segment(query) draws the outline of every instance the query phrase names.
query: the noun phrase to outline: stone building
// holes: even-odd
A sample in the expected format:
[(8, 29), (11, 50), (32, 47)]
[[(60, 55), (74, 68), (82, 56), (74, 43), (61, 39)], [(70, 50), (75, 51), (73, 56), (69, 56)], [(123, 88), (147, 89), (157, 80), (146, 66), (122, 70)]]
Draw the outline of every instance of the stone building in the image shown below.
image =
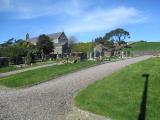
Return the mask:
[[(46, 36), (49, 36), (54, 45), (54, 54), (56, 55), (60, 55), (60, 56), (64, 54), (64, 52), (65, 54), (68, 48), (68, 39), (64, 32), (58, 32), (56, 33), (49, 34)], [(33, 37), (35, 38), (31, 38), (30, 41), (32, 44), (36, 45), (37, 41), (38, 41), (38, 37)]]

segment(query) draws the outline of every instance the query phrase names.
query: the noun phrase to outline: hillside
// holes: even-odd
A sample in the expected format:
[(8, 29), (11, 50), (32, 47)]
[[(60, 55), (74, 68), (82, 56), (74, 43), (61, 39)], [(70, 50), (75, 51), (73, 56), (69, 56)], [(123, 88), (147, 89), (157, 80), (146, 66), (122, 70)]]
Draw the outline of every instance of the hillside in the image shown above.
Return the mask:
[(129, 45), (131, 48), (127, 48), (127, 49), (135, 51), (155, 51), (160, 50), (160, 42), (137, 42), (133, 43)]

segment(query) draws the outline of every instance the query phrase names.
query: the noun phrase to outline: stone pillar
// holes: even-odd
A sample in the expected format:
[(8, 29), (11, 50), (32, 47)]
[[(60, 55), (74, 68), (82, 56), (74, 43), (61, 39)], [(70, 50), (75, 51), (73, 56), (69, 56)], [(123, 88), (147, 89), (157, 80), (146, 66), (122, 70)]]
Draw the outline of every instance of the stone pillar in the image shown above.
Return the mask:
[(121, 57), (124, 58), (124, 51), (121, 51)]
[(59, 59), (59, 55), (57, 51), (57, 59)]
[(94, 59), (96, 59), (96, 48), (94, 48)]
[(92, 59), (92, 52), (90, 52), (90, 59)]

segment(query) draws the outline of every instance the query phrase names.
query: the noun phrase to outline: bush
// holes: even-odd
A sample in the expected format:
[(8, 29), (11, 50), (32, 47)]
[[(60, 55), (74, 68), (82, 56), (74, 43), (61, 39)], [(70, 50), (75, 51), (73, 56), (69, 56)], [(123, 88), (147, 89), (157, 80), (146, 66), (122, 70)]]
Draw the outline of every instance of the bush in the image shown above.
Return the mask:
[(9, 58), (5, 57), (0, 57), (0, 67), (10, 66), (9, 65)]
[(31, 53), (28, 53), (26, 58), (26, 62), (29, 66), (31, 64), (32, 60), (32, 58)]

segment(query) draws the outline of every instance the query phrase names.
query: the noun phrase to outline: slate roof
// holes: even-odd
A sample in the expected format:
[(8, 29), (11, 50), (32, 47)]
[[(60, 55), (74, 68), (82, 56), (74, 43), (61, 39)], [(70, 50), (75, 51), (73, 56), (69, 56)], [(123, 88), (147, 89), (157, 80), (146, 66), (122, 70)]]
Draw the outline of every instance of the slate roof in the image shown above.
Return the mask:
[[(51, 40), (57, 39), (61, 36), (63, 32), (58, 32), (56, 33), (48, 34), (47, 36), (51, 37), (49, 38), (51, 39), (53, 39)], [(37, 42), (38, 38), (39, 37), (34, 37), (29, 40), (32, 42)]]

